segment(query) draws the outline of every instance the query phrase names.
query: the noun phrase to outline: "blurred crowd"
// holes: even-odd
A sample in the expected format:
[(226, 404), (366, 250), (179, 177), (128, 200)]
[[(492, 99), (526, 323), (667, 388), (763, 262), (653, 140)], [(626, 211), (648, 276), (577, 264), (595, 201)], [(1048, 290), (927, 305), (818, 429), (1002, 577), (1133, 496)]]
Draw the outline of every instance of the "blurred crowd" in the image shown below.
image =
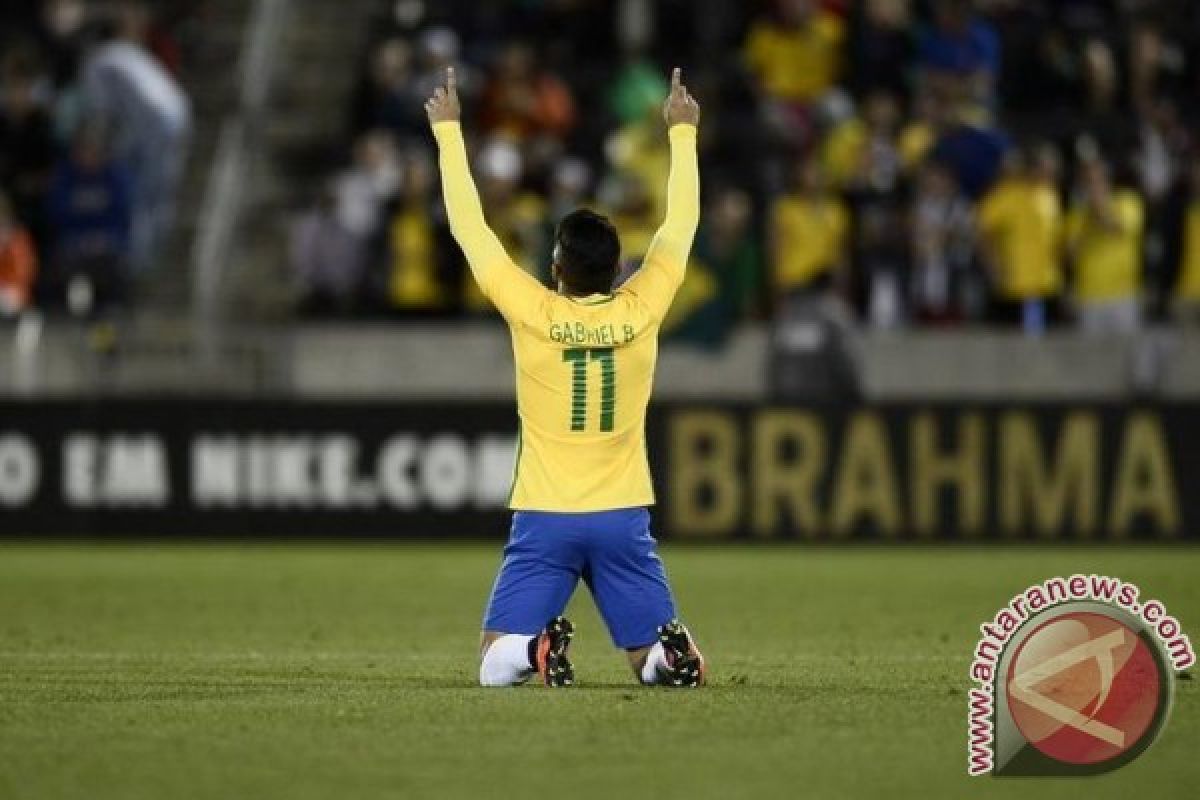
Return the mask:
[(622, 235), (625, 259), (635, 267), (662, 216), (668, 155), (660, 112), (668, 66), (679, 63), (704, 108), (701, 144), (705, 212), (688, 275), (666, 327), (673, 336), (718, 347), (741, 320), (774, 318), (807, 296), (837, 297), (861, 324), (881, 328), (991, 323), (1038, 333), (1056, 324), (1119, 334), (1160, 319), (1200, 320), (1200, 161), (1195, 158), (1200, 70), (1200, 4), (1175, 0), (777, 0), (771, 2), (543, 0), (490, 4), (410, 1), (385, 4), (351, 104), (346, 162), (293, 225), (291, 258), (304, 312), (314, 314), (462, 315), (486, 309), (449, 236), (438, 196), (436, 165), (421, 105), (451, 63), (459, 70), (474, 166), (487, 216), (516, 260), (546, 280), (554, 223), (566, 211), (585, 204), (611, 216)]
[(190, 104), (177, 79), (184, 58), (179, 31), (197, 10), (197, 0), (148, 3), (143, 0), (6, 0), (0, 23), (0, 320), (34, 307), (65, 308), (85, 316), (126, 304), (131, 278), (157, 266), (172, 227), (177, 189), (185, 163), (192, 126)]

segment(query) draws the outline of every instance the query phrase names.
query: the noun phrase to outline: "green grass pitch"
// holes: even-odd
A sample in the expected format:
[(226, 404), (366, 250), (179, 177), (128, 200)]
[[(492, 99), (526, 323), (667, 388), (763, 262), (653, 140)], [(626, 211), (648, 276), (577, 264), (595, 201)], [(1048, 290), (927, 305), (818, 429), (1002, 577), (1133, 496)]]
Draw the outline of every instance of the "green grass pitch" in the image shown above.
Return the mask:
[(962, 549), (664, 548), (681, 606), (711, 662), (711, 686), (696, 692), (636, 687), (582, 590), (571, 609), (579, 631), (574, 652), (580, 683), (573, 690), (475, 688), (477, 627), (499, 546), (0, 546), (0, 551), (0, 798), (564, 798), (986, 797), (1193, 798), (1200, 783), (1200, 694), (1194, 681), (1180, 681), (1172, 718), (1162, 738), (1145, 756), (1119, 772), (1088, 780), (968, 779), (965, 774), (966, 670), (980, 624), (1026, 584), (1057, 574), (1098, 571), (1138, 582), (1200, 639), (1200, 549)]

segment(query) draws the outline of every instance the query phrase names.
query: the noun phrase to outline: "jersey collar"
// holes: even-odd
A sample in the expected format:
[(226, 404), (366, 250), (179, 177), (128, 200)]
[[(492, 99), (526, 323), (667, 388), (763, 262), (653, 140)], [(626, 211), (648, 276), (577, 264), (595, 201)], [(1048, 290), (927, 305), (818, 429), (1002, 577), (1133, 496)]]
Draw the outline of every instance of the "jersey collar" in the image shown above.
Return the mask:
[(569, 297), (570, 301), (583, 305), (598, 305), (610, 302), (614, 298), (611, 293), (599, 293), (581, 297)]

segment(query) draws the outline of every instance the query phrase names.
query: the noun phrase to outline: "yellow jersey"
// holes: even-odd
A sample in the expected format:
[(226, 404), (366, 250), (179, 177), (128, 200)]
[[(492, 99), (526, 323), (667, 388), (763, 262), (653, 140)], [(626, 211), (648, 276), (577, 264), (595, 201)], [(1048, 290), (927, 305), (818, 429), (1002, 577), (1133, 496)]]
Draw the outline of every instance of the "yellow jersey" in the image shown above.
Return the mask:
[(1066, 224), (1067, 238), (1075, 254), (1074, 294), (1079, 302), (1101, 302), (1138, 297), (1141, 284), (1142, 254), (1141, 250), (1144, 224), (1144, 209), (1139, 195), (1131, 190), (1119, 190), (1112, 193), (1111, 204), (1116, 226), (1108, 228), (1082, 205), (1077, 205), (1068, 216)]
[(699, 218), (699, 185), (695, 126), (679, 125), (670, 128), (671, 162), (665, 219), (647, 253), (641, 268), (614, 293), (577, 299), (552, 292), (514, 263), (485, 221), (479, 197), (470, 173), (460, 125), (455, 121), (435, 124), (445, 201), (452, 233), (463, 251), (481, 291), (493, 302), (510, 328), (514, 354), (520, 439), (509, 506), (515, 510), (586, 512), (645, 506), (654, 502), (644, 434), (646, 411), (651, 394), (660, 327), (683, 277)]
[(841, 51), (845, 34), (844, 24), (840, 18), (829, 12), (819, 12), (809, 23), (792, 28), (762, 22), (751, 29), (745, 47), (745, 59), (767, 93), (779, 99), (791, 102), (812, 102), (834, 85), (840, 71)]
[(839, 189), (846, 189), (858, 174), (864, 159), (864, 154), (870, 142), (870, 132), (863, 120), (855, 116), (833, 127), (826, 137), (820, 152), (822, 164), (833, 185)]
[(445, 294), (439, 282), (435, 238), (432, 222), (423, 209), (406, 209), (396, 212), (388, 226), (391, 266), (388, 284), (389, 296), (393, 307), (400, 309), (437, 309), (445, 306)]
[(1184, 230), (1184, 245), (1178, 281), (1176, 287), (1176, 298), (1192, 302), (1200, 300), (1200, 202), (1193, 202), (1186, 211)]
[(997, 270), (997, 288), (1000, 295), (1011, 302), (1053, 296), (1059, 292), (1062, 280), (1060, 262), (1063, 233), (1063, 215), (1057, 192), (1052, 186), (1025, 179), (1009, 179), (1001, 182), (982, 199), (978, 212), (979, 228), (990, 246)]
[(809, 197), (788, 195), (777, 199), (771, 212), (771, 224), (775, 258), (774, 281), (777, 288), (784, 291), (805, 287), (840, 264), (845, 257), (850, 227), (850, 217), (845, 205), (832, 195), (815, 199)]

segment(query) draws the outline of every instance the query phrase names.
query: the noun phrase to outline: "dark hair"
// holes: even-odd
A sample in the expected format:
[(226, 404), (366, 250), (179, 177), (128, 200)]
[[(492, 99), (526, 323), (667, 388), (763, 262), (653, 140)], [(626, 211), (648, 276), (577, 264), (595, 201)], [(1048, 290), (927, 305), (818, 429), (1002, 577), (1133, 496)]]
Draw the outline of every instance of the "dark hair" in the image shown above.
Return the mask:
[(613, 225), (606, 217), (587, 210), (578, 210), (569, 214), (561, 220), (556, 231), (557, 262), (560, 278), (570, 294), (585, 295), (610, 292), (619, 269), (620, 246), (618, 235)]

